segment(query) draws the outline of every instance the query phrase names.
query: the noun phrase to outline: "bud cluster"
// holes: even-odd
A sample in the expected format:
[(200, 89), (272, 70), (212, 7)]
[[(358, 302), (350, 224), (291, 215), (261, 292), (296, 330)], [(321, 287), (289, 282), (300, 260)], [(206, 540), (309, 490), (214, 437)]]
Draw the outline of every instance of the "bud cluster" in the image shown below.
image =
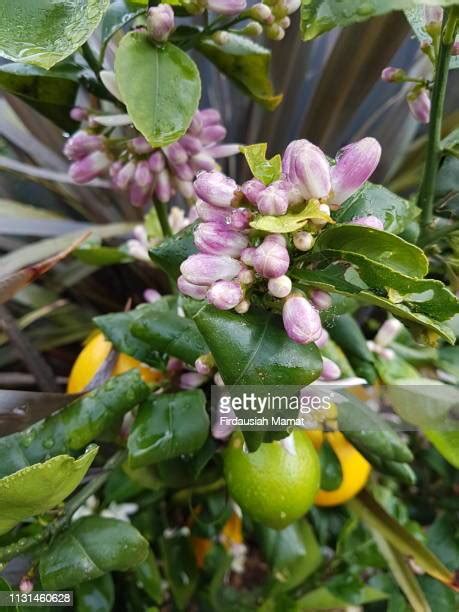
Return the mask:
[(278, 42), (284, 38), (286, 29), (290, 26), (290, 15), (297, 11), (301, 5), (301, 0), (265, 0), (262, 2), (258, 3), (251, 7), (249, 14), (255, 21), (262, 25), (267, 37)]
[[(340, 150), (333, 165), (318, 147), (306, 140), (293, 141), (287, 148), (283, 156), (281, 177), (267, 186), (255, 177), (240, 185), (217, 170), (202, 172), (193, 184), (197, 196), (196, 211), (200, 222), (194, 230), (194, 241), (199, 253), (189, 256), (182, 264), (177, 286), (182, 293), (195, 299), (205, 300), (220, 310), (233, 310), (241, 314), (248, 311), (252, 303), (258, 303), (281, 312), (286, 333), (294, 341), (303, 344), (314, 342), (322, 346), (327, 340), (327, 335), (321, 324), (319, 311), (331, 307), (331, 296), (324, 291), (313, 290), (307, 295), (293, 288), (289, 270), (297, 257), (312, 248), (316, 238), (328, 221), (323, 218), (336, 209), (368, 179), (378, 164), (381, 152), (379, 143), (374, 138), (365, 138)], [(308, 220), (300, 231), (285, 233), (262, 232), (251, 227), (251, 221), (267, 215), (281, 218), (287, 214), (303, 210), (310, 201), (317, 204), (322, 217)], [(353, 219), (354, 223), (382, 230), (384, 225), (375, 215)], [(336, 364), (325, 363), (323, 377), (330, 380), (340, 376)]]
[(103, 126), (97, 123), (98, 119), (85, 109), (75, 108), (71, 114), (88, 122), (87, 126), (81, 129), (68, 139), (64, 148), (64, 154), (73, 162), (69, 169), (70, 176), (76, 183), (85, 183), (108, 173), (115, 188), (128, 192), (131, 205), (142, 208), (154, 197), (166, 204), (177, 192), (190, 201), (194, 199), (193, 180), (200, 171), (212, 171), (218, 167), (217, 158), (225, 157), (239, 152), (239, 145), (234, 144), (226, 145), (220, 144), (226, 135), (226, 130), (222, 123), (220, 113), (211, 107), (196, 112), (185, 135), (176, 142), (162, 148), (154, 148), (139, 134), (129, 139), (111, 138), (102, 134)]

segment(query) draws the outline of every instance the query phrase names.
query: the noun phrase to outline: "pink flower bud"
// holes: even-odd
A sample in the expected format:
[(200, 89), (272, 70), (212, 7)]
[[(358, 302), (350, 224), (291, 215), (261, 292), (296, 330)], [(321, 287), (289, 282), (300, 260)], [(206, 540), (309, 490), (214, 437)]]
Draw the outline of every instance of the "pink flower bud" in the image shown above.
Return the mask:
[(383, 324), (378, 331), (376, 335), (374, 340), (376, 344), (380, 346), (385, 347), (391, 344), (395, 339), (403, 328), (403, 324), (398, 320), (394, 318), (388, 318)]
[(248, 300), (244, 299), (233, 309), (239, 314), (245, 314), (250, 308), (250, 303)]
[(284, 247), (288, 246), (287, 245), (287, 241), (284, 235), (280, 234), (270, 234), (265, 237), (264, 242), (268, 243), (271, 242), (275, 243)]
[(245, 10), (247, 6), (246, 0), (207, 0), (207, 10), (223, 15), (235, 15)]
[(195, 176), (195, 174), (190, 165), (186, 163), (181, 164), (170, 164), (171, 171), (181, 180), (189, 182), (193, 180)]
[(221, 125), (215, 124), (203, 128), (200, 135), (200, 139), (203, 145), (210, 145), (214, 144), (223, 140), (226, 136), (227, 131), (225, 127)]
[(257, 179), (254, 178), (249, 180), (242, 184), (241, 190), (244, 196), (251, 204), (256, 204), (257, 200), (262, 192), (267, 188), (264, 183)]
[(131, 150), (135, 153), (140, 155), (150, 153), (154, 150), (142, 135), (138, 137), (134, 138), (130, 141), (128, 145)]
[(190, 256), (181, 264), (180, 269), (183, 276), (191, 283), (198, 285), (209, 285), (219, 280), (231, 280), (237, 276), (242, 268), (240, 262), (228, 256), (219, 256), (207, 254), (195, 254)]
[(167, 372), (170, 374), (176, 374), (182, 371), (184, 371), (183, 370), (185, 366), (184, 362), (179, 359), (174, 357), (170, 357), (167, 364)]
[(129, 191), (129, 199), (131, 204), (136, 207), (143, 207), (147, 205), (151, 199), (152, 195), (152, 184), (148, 185), (141, 185), (135, 181), (133, 181), (130, 186)]
[(313, 290), (310, 295), (311, 300), (315, 307), (319, 310), (325, 310), (329, 308), (332, 304), (332, 299), (329, 293), (321, 290)]
[(194, 241), (196, 246), (200, 252), (215, 255), (227, 255), (233, 257), (238, 257), (243, 249), (247, 247), (248, 243), (248, 238), (243, 234), (235, 230), (214, 222), (206, 222), (198, 225), (194, 232)]
[(323, 348), (329, 340), (329, 335), (326, 329), (322, 328), (322, 331), (319, 337), (315, 342), (316, 346), (319, 348)]
[[(217, 410), (217, 414), (215, 414), (215, 419), (211, 427), (212, 437), (218, 440), (225, 440), (229, 438), (237, 426), (230, 424), (232, 422), (222, 421)], [(231, 408), (230, 412), (225, 414), (226, 417), (235, 418), (235, 414)]]
[(292, 283), (289, 277), (284, 275), (277, 278), (273, 278), (268, 281), (268, 290), (270, 294), (278, 298), (283, 298), (287, 297), (290, 293), (292, 288)]
[(217, 169), (218, 165), (214, 158), (209, 154), (203, 151), (192, 156), (190, 160), (190, 164), (195, 173), (197, 174), (201, 171), (212, 171)]
[(423, 124), (429, 123), (430, 118), (431, 102), (429, 94), (425, 88), (420, 89), (413, 89), (407, 96), (407, 101), (409, 109), (413, 117), (419, 122)]
[(189, 155), (194, 155), (202, 151), (202, 144), (199, 138), (186, 133), (178, 142), (185, 150)]
[(154, 187), (155, 194), (158, 200), (163, 203), (168, 203), (172, 196), (172, 189), (169, 172), (165, 169), (156, 176), (155, 189)]
[(232, 211), (231, 216), (231, 224), (233, 228), (241, 230), (249, 228), (250, 221), (252, 217), (252, 213), (248, 209), (244, 208), (237, 208)]
[(165, 157), (161, 151), (155, 151), (149, 158), (149, 164), (150, 168), (153, 172), (158, 173), (165, 169), (166, 164)]
[(198, 285), (189, 282), (184, 276), (180, 276), (177, 281), (177, 286), (180, 292), (192, 298), (197, 300), (201, 300), (205, 299), (208, 290), (208, 286)]
[(220, 207), (229, 207), (238, 200), (239, 189), (237, 183), (232, 179), (219, 172), (214, 171), (212, 172), (204, 172), (200, 174), (194, 182), (194, 189), (198, 197), (212, 205)]
[(284, 327), (288, 336), (294, 341), (301, 344), (306, 344), (314, 342), (320, 338), (322, 331), (322, 327), (320, 317), (317, 311), (306, 298), (297, 295), (293, 295), (288, 298), (284, 304), (282, 314)]
[(255, 269), (260, 275), (266, 278), (276, 278), (285, 274), (289, 268), (290, 260), (287, 249), (273, 241), (264, 241), (256, 250), (253, 262)]
[(217, 109), (213, 108), (201, 109), (203, 110), (198, 111), (197, 115), (200, 122), (201, 129), (208, 126), (217, 124), (222, 123), (222, 118), (220, 113)]
[(441, 25), (443, 18), (443, 10), (441, 6), (434, 6), (424, 5), (424, 19), (427, 26), (430, 24), (436, 24)]
[(333, 190), (332, 203), (336, 205), (340, 205), (359, 189), (373, 173), (379, 162), (381, 155), (381, 147), (377, 140), (370, 137), (362, 139), (343, 148), (339, 151), (336, 157), (336, 164), (331, 168), (332, 190)]
[(25, 593), (27, 594), (32, 592), (34, 588), (34, 584), (30, 577), (26, 576), (25, 576), (21, 578), (19, 585), (19, 590), (21, 593)]
[(155, 7), (151, 7), (148, 11), (147, 24), (147, 30), (154, 41), (163, 42), (167, 40), (174, 28), (174, 13), (172, 8), (167, 4), (161, 4)]
[(206, 354), (201, 356), (196, 360), (194, 365), (196, 369), (199, 374), (208, 375), (210, 374), (215, 366), (215, 362), (210, 352)]
[(276, 181), (261, 192), (257, 200), (257, 206), (260, 213), (264, 215), (272, 215), (277, 216), (284, 215), (287, 211), (289, 203), (288, 194), (285, 190), (279, 187), (280, 181)]
[(305, 231), (298, 231), (293, 236), (293, 243), (297, 249), (304, 252), (309, 251), (313, 247), (314, 243), (314, 237), (309, 233)]
[(283, 160), (283, 169), (288, 179), (294, 186), (298, 188), (305, 200), (313, 198), (321, 199), (327, 197), (331, 189), (330, 168), (328, 161), (321, 149), (306, 140), (296, 140), (289, 144), (285, 152)]
[(118, 173), (120, 172), (123, 167), (123, 163), (122, 162), (118, 160), (119, 161), (113, 162), (110, 166), (109, 171), (109, 175), (112, 180), (115, 185)]
[(142, 161), (137, 164), (134, 175), (134, 181), (141, 187), (151, 187), (153, 180), (152, 174), (150, 170), (148, 162)]
[(351, 222), (351, 224), (369, 227), (379, 230), (384, 230), (384, 225), (382, 221), (377, 217), (373, 215), (355, 218)]
[(322, 372), (320, 378), (325, 381), (331, 381), (339, 379), (341, 376), (341, 370), (339, 366), (335, 362), (330, 359), (326, 357), (322, 357), (323, 365)]
[(214, 283), (208, 291), (207, 294), (207, 300), (218, 309), (223, 310), (230, 310), (239, 304), (243, 298), (243, 292), (241, 286), (238, 282), (231, 282), (222, 280)]
[(66, 141), (63, 151), (65, 155), (68, 159), (73, 161), (82, 159), (91, 153), (102, 149), (104, 141), (103, 137), (99, 135), (92, 135), (84, 131), (78, 131)]
[(254, 259), (256, 251), (256, 248), (252, 247), (248, 247), (241, 252), (240, 258), (242, 262), (246, 265), (251, 266), (253, 266)]
[(94, 151), (94, 152), (75, 162), (69, 167), (69, 176), (75, 183), (79, 183), (81, 184), (90, 182), (104, 172), (110, 165), (111, 161), (105, 153), (101, 151)]
[(187, 152), (183, 146), (179, 142), (175, 142), (163, 148), (167, 158), (174, 164), (182, 164), (187, 162), (188, 156)]
[(211, 155), (216, 159), (225, 158), (240, 153), (241, 145), (234, 143), (230, 144), (223, 144), (211, 146), (206, 148), (207, 153)]
[(226, 225), (231, 226), (231, 221), (232, 209), (228, 208), (223, 208), (211, 205), (203, 200), (199, 199), (196, 202), (196, 208), (199, 218), (204, 221), (209, 222), (215, 222)]
[(161, 299), (161, 295), (157, 290), (153, 289), (149, 288), (151, 289), (146, 289), (143, 294), (144, 301), (150, 303), (154, 303)]
[(187, 200), (191, 200), (195, 195), (192, 182), (180, 179), (177, 177), (175, 177), (174, 182), (178, 192)]
[(200, 374), (196, 372), (186, 372), (180, 376), (179, 387), (184, 390), (189, 390), (197, 388), (204, 384), (208, 379), (207, 375)]
[(134, 177), (136, 169), (136, 165), (134, 161), (131, 160), (123, 166), (113, 178), (114, 185), (119, 189), (122, 190), (126, 189)]
[(404, 80), (405, 73), (402, 69), (394, 67), (387, 67), (383, 69), (381, 75), (381, 79), (386, 82), (400, 82)]
[(77, 122), (82, 122), (88, 119), (88, 110), (82, 107), (76, 106), (71, 109), (70, 114), (71, 119), (72, 119)]
[(237, 277), (241, 284), (244, 285), (248, 285), (252, 284), (255, 280), (255, 276), (254, 271), (248, 268), (242, 270)]

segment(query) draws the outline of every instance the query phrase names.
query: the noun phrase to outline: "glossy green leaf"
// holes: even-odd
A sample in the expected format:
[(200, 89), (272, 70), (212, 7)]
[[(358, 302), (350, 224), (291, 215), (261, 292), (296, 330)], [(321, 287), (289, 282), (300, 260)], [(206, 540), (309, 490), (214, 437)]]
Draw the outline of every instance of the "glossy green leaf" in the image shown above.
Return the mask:
[(304, 209), (297, 213), (290, 213), (280, 216), (261, 215), (257, 217), (250, 224), (252, 228), (272, 233), (289, 233), (300, 230), (311, 219), (320, 219), (333, 224), (333, 220), (327, 214), (320, 210), (320, 204), (318, 200), (310, 200), (306, 205)]
[(271, 55), (270, 51), (245, 37), (237, 34), (229, 33), (228, 41), (222, 45), (217, 44), (211, 39), (200, 40), (198, 48), (201, 53), (216, 65), (218, 69), (231, 79), (240, 89), (269, 110), (273, 110), (282, 102), (282, 95), (275, 95), (269, 75)]
[(9, 63), (0, 66), (0, 89), (15, 95), (27, 103), (45, 116), (64, 129), (72, 131), (76, 125), (69, 115), (71, 109), (74, 104), (79, 84), (77, 79), (81, 76), (82, 68), (74, 64), (61, 64), (48, 71), (41, 68), (19, 63)]
[(344, 202), (333, 216), (338, 223), (344, 223), (352, 221), (355, 218), (371, 215), (377, 216), (384, 224), (384, 231), (396, 234), (403, 232), (407, 225), (416, 215), (416, 207), (408, 200), (404, 199), (382, 186), (366, 182), (363, 187)]
[(158, 264), (165, 272), (169, 274), (171, 278), (176, 279), (180, 276), (180, 264), (191, 255), (197, 253), (197, 249), (194, 243), (194, 237), (193, 235), (196, 224), (192, 224), (176, 234), (163, 240), (160, 245), (149, 250), (149, 255), (153, 262)]
[(130, 330), (131, 325), (139, 318), (143, 316), (148, 316), (157, 317), (163, 313), (168, 313), (172, 308), (176, 308), (176, 300), (171, 296), (160, 299), (153, 304), (143, 304), (131, 311), (103, 315), (95, 318), (94, 322), (104, 335), (114, 346), (118, 352), (127, 354), (153, 367), (162, 369), (164, 366), (164, 360), (160, 351), (155, 345), (141, 340), (132, 334)]
[(186, 609), (195, 590), (198, 582), (198, 572), (192, 546), (191, 548), (190, 538), (178, 534), (168, 538), (164, 537), (161, 541), (161, 546), (164, 562), (165, 571), (175, 604), (180, 611)]
[[(407, 10), (425, 3), (421, 0), (363, 0), (315, 0), (303, 0), (301, 11), (301, 27), (304, 40), (311, 40), (335, 27), (342, 27), (366, 20), (377, 15), (381, 15), (394, 10)], [(456, 0), (443, 0), (436, 2), (432, 0), (429, 4), (447, 6), (456, 4)]]
[(231, 385), (267, 384), (306, 385), (319, 377), (322, 367), (320, 353), (315, 344), (301, 345), (290, 340), (285, 332), (280, 317), (270, 313), (258, 311), (254, 309), (243, 315), (228, 311), (220, 311), (211, 306), (204, 306), (193, 317), (200, 332), (205, 339), (216, 362), (219, 371), (226, 384)]
[(126, 252), (119, 248), (93, 245), (86, 243), (84, 246), (74, 252), (74, 256), (86, 264), (94, 266), (106, 266), (125, 263), (129, 263), (135, 260)]
[(115, 61), (115, 71), (118, 85), (129, 114), (135, 126), (154, 147), (161, 147), (176, 141), (185, 133), (198, 106), (201, 93), (201, 86), (199, 72), (193, 60), (184, 52), (168, 42), (162, 47), (154, 46), (143, 32), (132, 32), (124, 36), (117, 51)]
[[(290, 271), (291, 277), (296, 280), (299, 287), (314, 287), (325, 291), (338, 293), (355, 299), (364, 304), (378, 306), (392, 313), (397, 317), (405, 320), (420, 341), (431, 344), (439, 335), (454, 345), (456, 337), (454, 333), (448, 326), (437, 321), (430, 317), (415, 311), (408, 305), (392, 302), (388, 298), (372, 292), (370, 288), (363, 283), (356, 271), (352, 268), (348, 269), (339, 264), (332, 264), (321, 270), (312, 270), (304, 269)], [(447, 298), (449, 304), (450, 300), (449, 292)], [(439, 282), (437, 281), (424, 281), (428, 282)]]
[(148, 543), (136, 529), (127, 522), (98, 516), (90, 516), (78, 520), (71, 525), (69, 529), (55, 539), (49, 548), (40, 557), (39, 569), (42, 585), (47, 590), (59, 590), (71, 588), (81, 583), (98, 578), (111, 571), (127, 571), (137, 566), (147, 558), (149, 548)]
[(429, 379), (419, 378), (414, 381), (404, 383), (403, 380), (398, 380), (396, 385), (392, 385), (387, 388), (388, 396), (397, 414), (407, 422), (416, 425), (444, 458), (455, 467), (459, 469), (459, 431), (452, 412), (459, 404), (459, 391), (453, 386)]
[(81, 583), (75, 587), (75, 594), (76, 612), (111, 612), (115, 601), (115, 591), (114, 582), (111, 574), (105, 574), (99, 578)]
[(151, 395), (140, 407), (128, 440), (128, 444), (130, 465), (135, 468), (155, 463), (194, 453), (202, 447), (206, 440), (209, 432), (209, 419), (206, 409), (206, 399), (204, 393), (200, 390), (192, 390), (173, 394)]
[(0, 438), (0, 477), (7, 476), (30, 465), (41, 462), (51, 457), (82, 449), (99, 436), (110, 426), (120, 420), (124, 414), (133, 408), (149, 394), (149, 387), (142, 382), (137, 368), (112, 378), (94, 391), (81, 398), (74, 401), (58, 412), (43, 420), (37, 422), (24, 431)]
[[(358, 375), (366, 378), (370, 376), (369, 382), (372, 383), (376, 377), (376, 372), (374, 368), (374, 358), (373, 354), (368, 348), (365, 337), (355, 319), (350, 314), (344, 314), (334, 319), (328, 330), (331, 337), (345, 353), (350, 362)], [(334, 358), (326, 354), (327, 357)]]
[(29, 0), (19, 3), (13, 0), (3, 0), (0, 15), (0, 55), (14, 61), (19, 61), (39, 66), (48, 69), (74, 52), (86, 41), (97, 26), (109, 4), (109, 0), (75, 0), (71, 2), (64, 0)]
[(392, 428), (388, 422), (351, 394), (340, 391), (340, 400), (337, 404), (339, 429), (344, 432), (347, 438), (364, 454), (368, 452), (390, 461), (403, 462), (411, 461), (413, 456), (408, 446)]
[(318, 452), (321, 469), (321, 475), (320, 488), (326, 491), (332, 491), (338, 489), (342, 482), (343, 476), (341, 464), (333, 449), (326, 439)]
[(267, 185), (279, 179), (282, 172), (282, 160), (279, 154), (268, 160), (266, 157), (267, 149), (267, 143), (260, 143), (241, 147), (241, 151), (245, 157), (253, 176), (262, 182)]
[[(342, 609), (348, 607), (351, 602), (345, 600), (334, 593), (329, 589), (325, 587), (319, 587), (302, 596), (297, 601), (300, 610), (321, 610)], [(358, 593), (360, 603), (370, 603), (380, 601), (387, 599), (388, 595), (374, 588), (357, 584), (354, 592)]]
[[(0, 593), (5, 592), (9, 593), (13, 591), (13, 590), (9, 583), (2, 577), (0, 577)], [(15, 605), (10, 606), (6, 605), (3, 608), (2, 612), (20, 612), (20, 609)]]
[[(440, 514), (428, 529), (427, 534), (427, 543), (429, 547), (448, 567), (455, 568), (459, 567), (459, 535), (457, 528), (455, 517), (453, 514)], [(453, 538), (450, 535), (455, 534)]]
[(60, 455), (42, 463), (38, 463), (22, 469), (9, 476), (0, 479), (0, 535), (7, 532), (24, 519), (41, 514), (57, 506), (73, 492), (84, 477), (99, 449), (96, 447), (89, 450), (77, 460), (67, 455)]
[(146, 311), (133, 322), (130, 329), (134, 337), (149, 345), (156, 350), (182, 360), (192, 366), (198, 357), (209, 352), (208, 346), (192, 320), (178, 316), (177, 312), (172, 312), (157, 314)]
[(306, 520), (302, 519), (281, 530), (276, 530), (259, 525), (256, 526), (256, 537), (264, 556), (271, 568), (276, 581), (283, 590), (289, 590), (299, 585), (318, 568), (322, 560), (321, 552), (314, 533), (310, 525)]
[(102, 20), (101, 27), (101, 38), (105, 44), (115, 33), (136, 16), (145, 12), (145, 8), (140, 8), (128, 0), (114, 0), (111, 3)]
[(163, 597), (162, 582), (162, 578), (158, 568), (157, 561), (151, 549), (146, 559), (146, 560), (135, 568), (136, 581), (140, 588), (142, 588), (148, 595), (154, 601), (159, 604), (162, 602)]

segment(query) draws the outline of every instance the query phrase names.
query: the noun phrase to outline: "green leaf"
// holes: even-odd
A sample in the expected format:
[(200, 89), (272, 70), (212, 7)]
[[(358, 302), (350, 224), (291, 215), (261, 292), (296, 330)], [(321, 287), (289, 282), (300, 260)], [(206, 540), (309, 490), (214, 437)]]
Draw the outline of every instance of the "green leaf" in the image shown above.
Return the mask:
[(135, 126), (153, 147), (161, 147), (176, 141), (185, 133), (198, 106), (201, 93), (201, 86), (199, 72), (195, 64), (187, 54), (174, 45), (167, 43), (161, 47), (154, 46), (143, 32), (132, 32), (124, 36), (117, 51), (115, 61), (115, 72), (120, 92)]
[(134, 527), (127, 522), (98, 516), (92, 516), (80, 519), (73, 523), (68, 530), (56, 538), (49, 548), (41, 554), (39, 568), (40, 576), (43, 587), (47, 590), (59, 590), (71, 588), (81, 583), (98, 578), (111, 571), (127, 571), (137, 566), (147, 558), (149, 548), (148, 543)]
[(260, 215), (254, 219), (250, 224), (252, 228), (272, 233), (289, 233), (300, 230), (310, 219), (321, 219), (330, 223), (334, 223), (332, 219), (325, 213), (320, 210), (320, 202), (317, 200), (310, 200), (306, 205), (304, 209), (297, 213), (288, 213), (281, 216)]
[(13, 0), (3, 0), (0, 15), (0, 55), (14, 61), (18, 61), (36, 65), (48, 69), (74, 52), (86, 41), (97, 26), (109, 4), (109, 0), (75, 0), (71, 2), (64, 0), (29, 0), (25, 3), (19, 3)]
[(148, 595), (152, 599), (157, 603), (160, 604), (163, 598), (162, 591), (162, 578), (158, 568), (156, 559), (152, 551), (150, 549), (148, 556), (135, 570), (136, 582)]
[(459, 469), (459, 430), (452, 414), (453, 410), (459, 403), (459, 391), (454, 387), (434, 380), (423, 378), (418, 378), (414, 381), (403, 383), (403, 380), (398, 380), (396, 385), (391, 385), (387, 387), (388, 396), (395, 410), (405, 421), (418, 427), (446, 460), (455, 467)]
[(145, 9), (141, 8), (135, 7), (134, 3), (127, 0), (117, 0), (112, 1), (102, 20), (101, 27), (101, 37), (103, 42), (107, 43), (112, 36), (127, 23), (136, 16), (145, 13)]
[(275, 579), (283, 590), (289, 590), (299, 585), (318, 568), (322, 560), (321, 552), (314, 533), (310, 525), (306, 520), (303, 519), (281, 530), (276, 530), (259, 525), (256, 526), (256, 537), (264, 556), (270, 565)]
[(252, 309), (249, 313), (242, 315), (227, 311), (220, 311), (209, 305), (200, 309), (193, 317), (200, 332), (205, 339), (216, 362), (219, 371), (225, 383), (229, 385), (271, 384), (298, 385), (307, 385), (319, 377), (322, 367), (320, 353), (315, 344), (301, 345), (290, 340), (285, 332), (280, 317), (273, 314)]
[(402, 462), (412, 461), (413, 456), (408, 446), (391, 427), (388, 422), (351, 394), (340, 391), (340, 400), (338, 404), (338, 422), (340, 431), (344, 432), (346, 436), (364, 455), (368, 452), (389, 461)]
[(198, 572), (193, 551), (191, 546), (190, 539), (179, 534), (170, 537), (161, 539), (161, 547), (166, 575), (172, 594), (174, 600), (179, 610), (185, 610), (196, 588), (198, 580)]
[(206, 399), (204, 394), (200, 389), (172, 394), (152, 395), (140, 407), (128, 440), (128, 444), (130, 465), (135, 468), (175, 458), (184, 455), (192, 454), (200, 449), (206, 441), (209, 431), (209, 419), (206, 409)]
[(157, 314), (146, 311), (133, 322), (130, 329), (135, 338), (149, 344), (158, 351), (180, 359), (192, 366), (198, 357), (209, 352), (209, 348), (193, 321), (187, 318), (179, 317), (176, 312), (172, 312)]
[(180, 264), (191, 255), (197, 253), (197, 249), (194, 243), (194, 237), (193, 235), (196, 224), (195, 223), (188, 226), (178, 233), (163, 240), (159, 246), (150, 249), (149, 254), (153, 262), (158, 264), (171, 278), (176, 279), (180, 276)]
[(201, 39), (198, 45), (198, 50), (208, 59), (216, 65), (218, 69), (231, 79), (245, 93), (269, 110), (273, 110), (281, 103), (283, 95), (274, 95), (273, 86), (269, 76), (271, 52), (267, 49), (257, 44), (246, 37), (235, 34), (229, 33), (229, 39), (225, 44), (219, 45), (210, 39)]
[[(432, 44), (432, 38), (425, 29), (426, 23), (423, 4), (420, 2), (415, 8), (411, 8), (405, 11), (406, 16), (414, 32), (420, 43), (427, 42), (428, 44)], [(450, 69), (459, 68), (459, 56), (451, 56), (449, 67)], [(445, 6), (449, 3), (441, 1), (437, 3), (440, 5)], [(416, 4), (414, 1), (412, 4)], [(435, 2), (431, 4), (436, 4)]]
[(65, 130), (73, 131), (76, 125), (69, 115), (71, 109), (74, 104), (79, 85), (78, 80), (82, 73), (82, 68), (74, 64), (60, 64), (49, 71), (22, 63), (10, 63), (0, 66), (0, 88), (17, 96), (42, 114)]
[(355, 513), (366, 526), (377, 531), (399, 552), (411, 558), (427, 573), (441, 582), (451, 586), (454, 580), (454, 576), (430, 550), (395, 519), (384, 510), (368, 492), (364, 491), (347, 503), (347, 505), (351, 511)]
[(344, 202), (333, 216), (337, 223), (344, 223), (352, 221), (355, 218), (371, 215), (377, 216), (384, 224), (384, 231), (399, 234), (403, 232), (409, 222), (411, 222), (416, 215), (417, 210), (411, 201), (404, 199), (382, 186), (366, 182), (363, 187)]
[(79, 260), (89, 265), (96, 266), (106, 266), (124, 263), (129, 263), (133, 261), (133, 258), (126, 252), (119, 248), (102, 246), (95, 246), (87, 243), (73, 253)]
[[(384, 14), (393, 10), (406, 10), (426, 3), (422, 0), (366, 0), (362, 3), (362, 0), (303, 0), (301, 12), (301, 28), (304, 40), (311, 40), (335, 27), (342, 27), (366, 20), (374, 16)], [(435, 5), (450, 6), (456, 4), (456, 0), (442, 0), (437, 2), (433, 1), (428, 4)]]
[[(388, 298), (372, 292), (361, 280), (353, 268), (347, 269), (339, 264), (332, 264), (321, 270), (293, 270), (288, 274), (298, 282), (298, 287), (312, 287), (354, 298), (364, 304), (378, 306), (406, 321), (420, 341), (431, 343), (432, 331), (434, 337), (441, 336), (449, 342), (454, 345), (456, 337), (453, 331), (447, 326), (421, 313), (416, 312), (407, 305), (390, 301)], [(427, 332), (422, 332), (425, 327)], [(451, 300), (447, 295), (448, 302)]]
[(113, 424), (120, 420), (124, 414), (133, 408), (149, 394), (149, 387), (142, 382), (137, 368), (112, 378), (94, 391), (81, 398), (74, 401), (58, 412), (43, 420), (37, 422), (22, 432), (0, 438), (0, 477), (7, 476), (24, 468), (55, 456), (82, 449), (99, 436)]
[(98, 448), (96, 447), (89, 450), (77, 460), (67, 455), (60, 455), (45, 462), (36, 464), (22, 469), (9, 476), (0, 479), (0, 535), (7, 532), (23, 520), (36, 515), (42, 514), (57, 506), (73, 492), (82, 480), (97, 454)]
[(321, 475), (320, 488), (327, 491), (332, 491), (337, 489), (341, 485), (343, 476), (341, 464), (333, 449), (326, 439), (318, 452), (321, 468)]
[(241, 151), (245, 157), (251, 171), (255, 178), (267, 185), (279, 179), (282, 171), (282, 160), (280, 155), (278, 154), (269, 160), (266, 158), (267, 148), (267, 143), (260, 143), (241, 147)]
[[(337, 595), (329, 589), (325, 587), (320, 587), (304, 595), (296, 602), (300, 610), (319, 610), (342, 609), (348, 607), (350, 602), (345, 600)], [(358, 592), (359, 603), (363, 604), (375, 602), (387, 599), (388, 595), (378, 590), (368, 586), (362, 585), (359, 580), (356, 585), (355, 594)], [(348, 589), (347, 594), (350, 594)]]
[(115, 602), (115, 591), (114, 582), (111, 574), (105, 574), (99, 578), (81, 583), (75, 587), (76, 612), (111, 612)]
[(432, 550), (448, 567), (455, 568), (459, 567), (459, 533), (457, 530), (457, 524), (453, 515), (444, 514), (437, 517), (433, 523), (429, 528), (427, 534), (427, 544)]
[(132, 311), (103, 315), (95, 318), (94, 323), (103, 333), (106, 338), (112, 343), (118, 352), (127, 354), (155, 368), (164, 369), (164, 361), (160, 349), (153, 344), (148, 343), (141, 340), (132, 334), (130, 329), (132, 324), (138, 319), (143, 316), (148, 317), (158, 317), (176, 307), (176, 300), (171, 296), (162, 298), (153, 304), (142, 304)]

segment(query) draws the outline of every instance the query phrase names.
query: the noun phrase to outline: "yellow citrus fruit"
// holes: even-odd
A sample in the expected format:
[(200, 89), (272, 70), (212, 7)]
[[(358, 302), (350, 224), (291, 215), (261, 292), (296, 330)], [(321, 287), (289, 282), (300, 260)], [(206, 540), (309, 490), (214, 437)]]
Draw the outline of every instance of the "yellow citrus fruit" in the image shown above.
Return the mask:
[[(83, 349), (78, 356), (74, 363), (68, 380), (67, 389), (67, 393), (81, 393), (90, 382), (109, 354), (112, 346), (105, 338), (101, 332), (99, 332), (89, 337)], [(123, 373), (134, 368), (139, 368), (142, 379), (146, 382), (157, 382), (162, 377), (160, 372), (141, 363), (137, 360), (130, 356), (125, 354), (120, 354), (112, 371), (113, 376)]]
[(224, 474), (230, 494), (243, 510), (255, 520), (269, 527), (282, 529), (305, 514), (311, 506), (320, 483), (320, 467), (318, 457), (311, 442), (302, 432), (296, 431), (288, 439), (261, 444), (255, 452), (250, 453), (245, 450), (242, 434), (234, 433), (224, 454)]
[(343, 504), (359, 493), (361, 489), (365, 486), (369, 477), (371, 469), (371, 465), (361, 454), (344, 436), (341, 432), (336, 432), (324, 433), (320, 430), (306, 431), (307, 436), (313, 443), (315, 448), (319, 450), (324, 440), (328, 441), (336, 455), (340, 463), (342, 471), (342, 480), (340, 486), (336, 489), (331, 491), (319, 490), (314, 501), (315, 505), (320, 506), (334, 506)]

